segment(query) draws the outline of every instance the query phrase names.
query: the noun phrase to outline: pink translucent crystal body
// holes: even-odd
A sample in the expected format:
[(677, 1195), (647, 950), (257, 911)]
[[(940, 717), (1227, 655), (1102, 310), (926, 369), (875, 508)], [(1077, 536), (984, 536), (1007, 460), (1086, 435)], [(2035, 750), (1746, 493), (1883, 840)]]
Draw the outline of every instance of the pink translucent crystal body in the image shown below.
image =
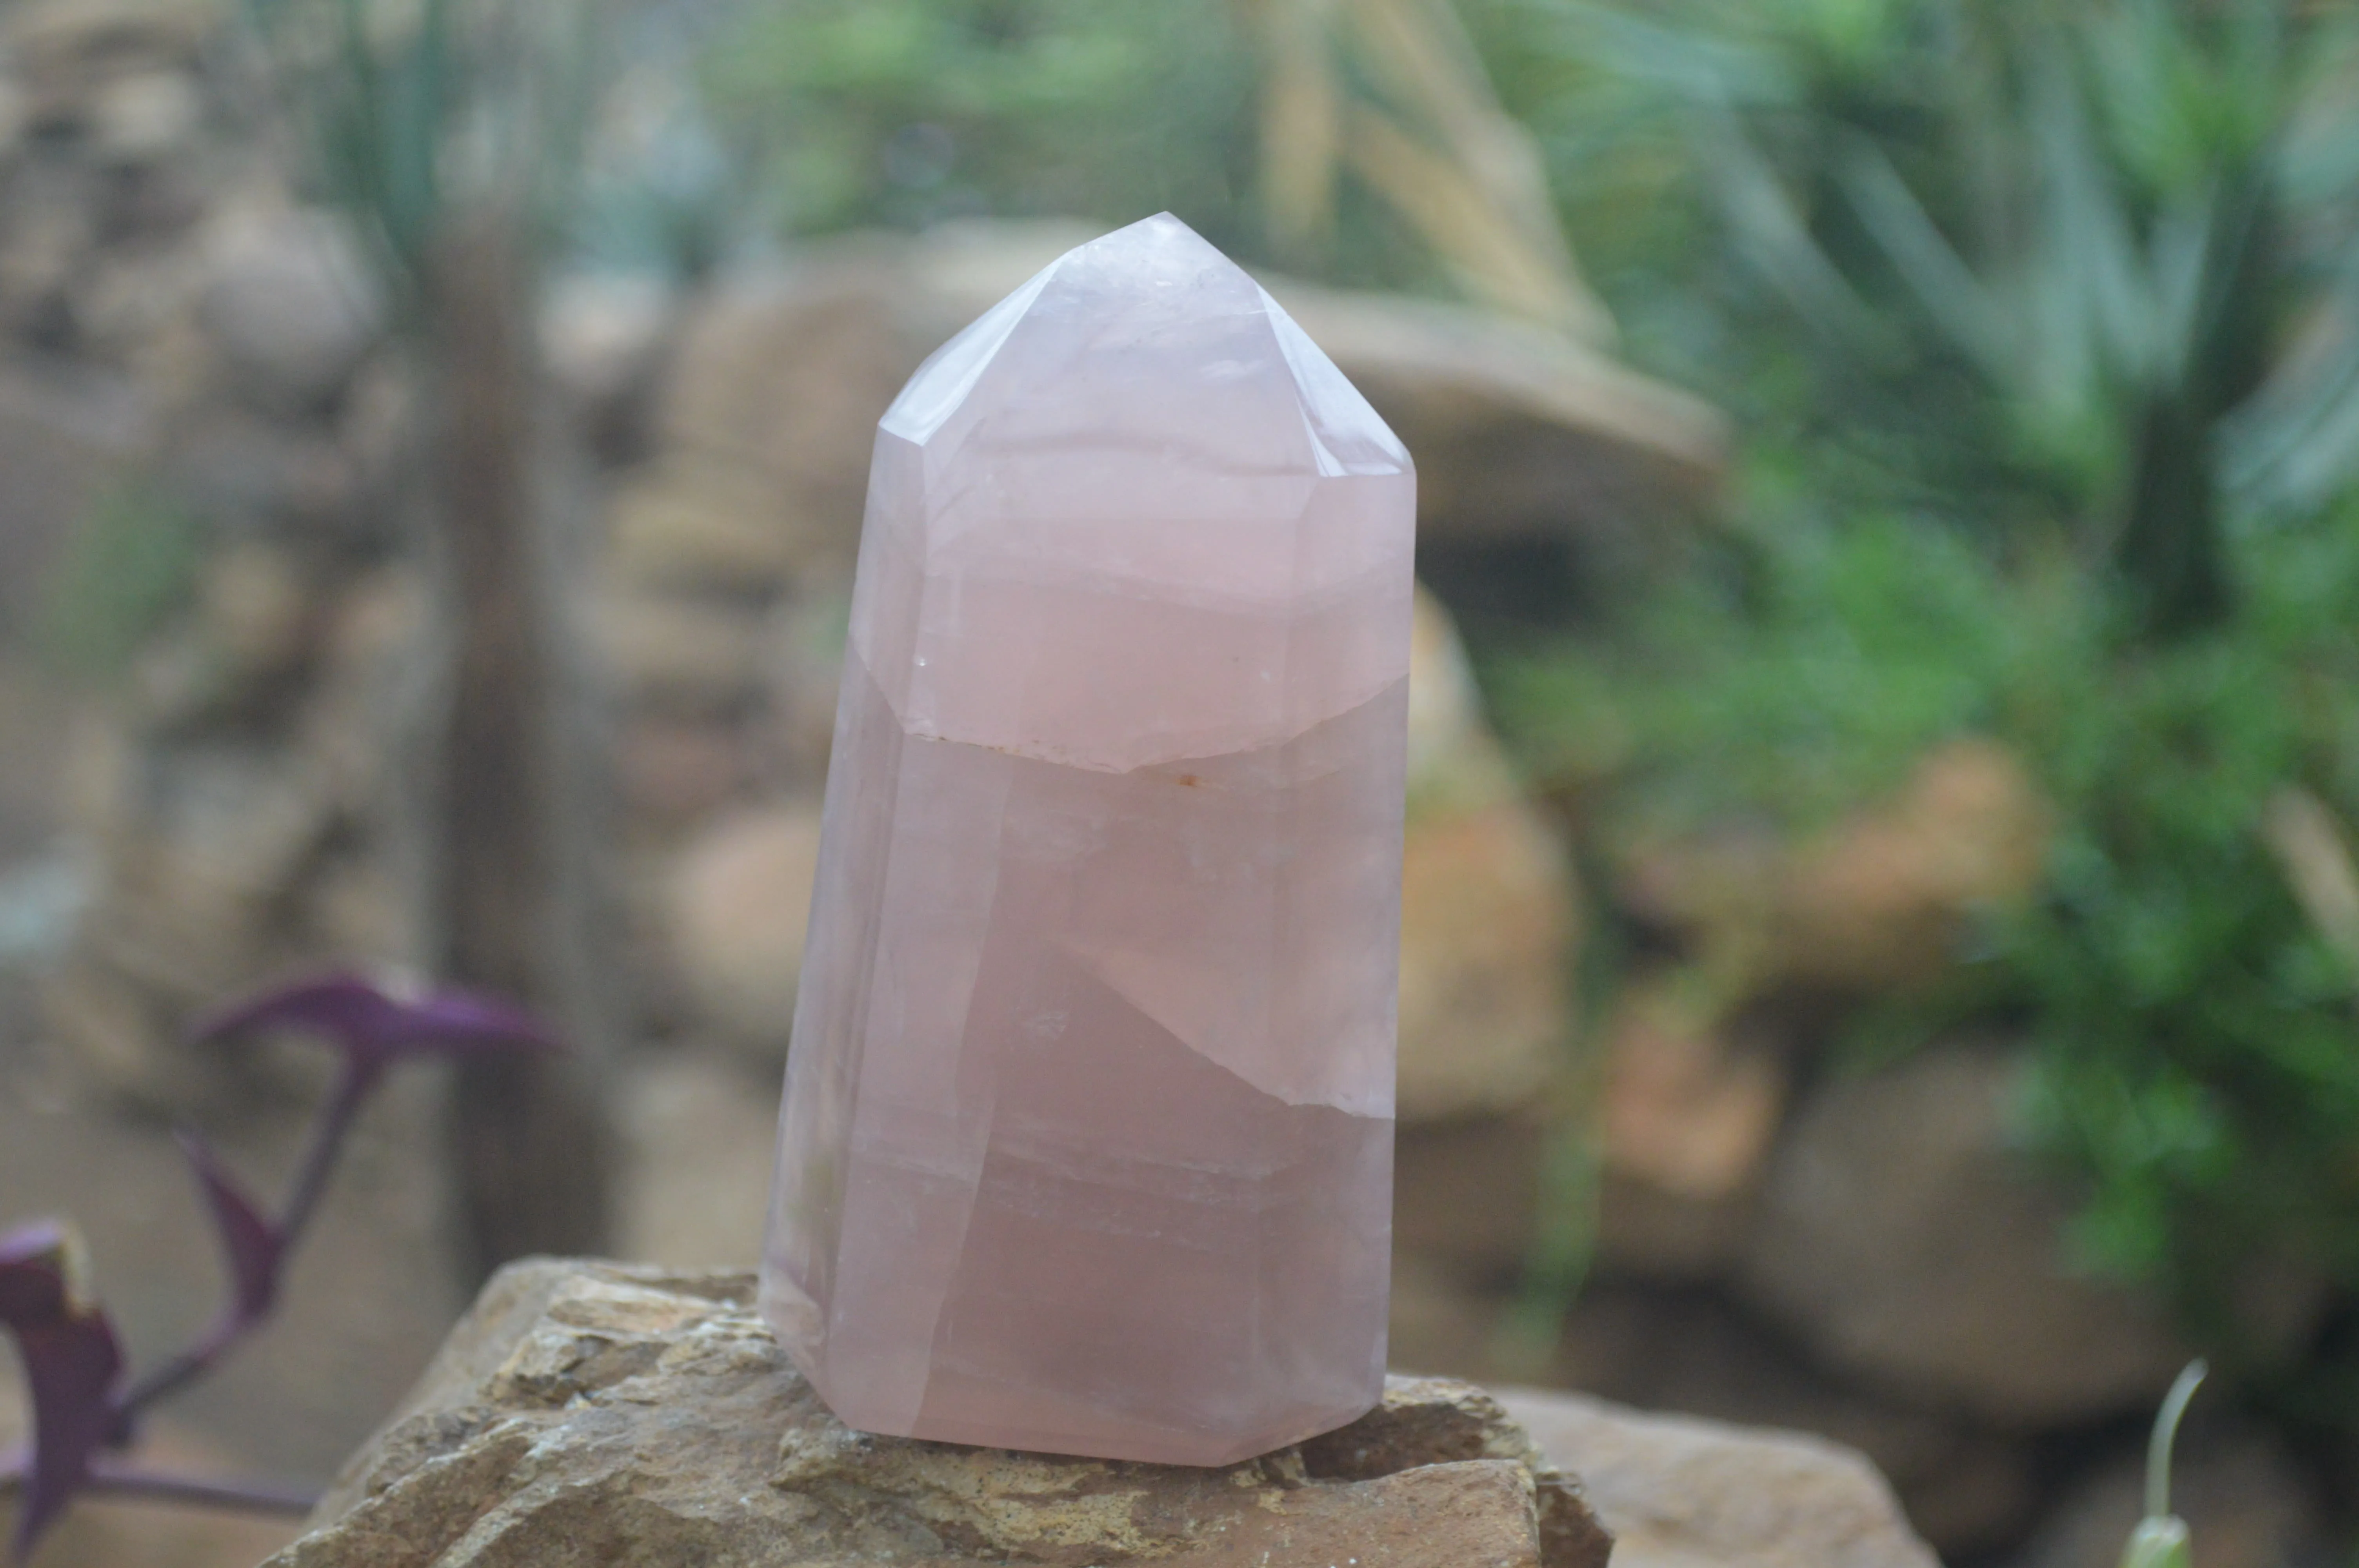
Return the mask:
[(1201, 1465), (1234, 1461), (1351, 1420), (1378, 1399), (1385, 1359), (1400, 860), (1414, 480), (1408, 454), (1358, 394), (1252, 279), (1167, 215), (1075, 249), (971, 326), (922, 366), (881, 422), (870, 481), (764, 1266), (762, 1307), (795, 1360), (844, 1421), (873, 1433)]

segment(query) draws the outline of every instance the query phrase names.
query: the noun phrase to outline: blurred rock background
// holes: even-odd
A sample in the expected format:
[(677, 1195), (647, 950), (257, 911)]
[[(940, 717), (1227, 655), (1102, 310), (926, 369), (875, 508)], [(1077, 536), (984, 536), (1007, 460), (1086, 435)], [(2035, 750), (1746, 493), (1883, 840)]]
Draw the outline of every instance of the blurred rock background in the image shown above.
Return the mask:
[[(2046, 1568), (2110, 1563), (2130, 1520), (2144, 1419), (2189, 1354), (2223, 1363), (2185, 1442), (2180, 1494), (2207, 1566), (2340, 1563), (2358, 1492), (2350, 1068), (2316, 1067), (2329, 1162), (2276, 1159), (2218, 1130), (2281, 1017), (2314, 1060), (2359, 1058), (2335, 943), (2358, 932), (2351, 648), (2256, 633), (2133, 689), (2059, 676), (2028, 694), (1989, 671), (2111, 669), (2069, 577), (2097, 547), (2030, 533), (1970, 545), (1935, 506), (2070, 510), (2017, 473), (1995, 491), (1827, 399), (1829, 351), (1776, 337), (1777, 291), (1726, 258), (1763, 242), (1679, 181), (1683, 139), (1632, 140), (1647, 83), (1699, 38), (1757, 65), (1699, 133), (1757, 215), (1793, 153), (1876, 92), (1909, 101), (1908, 177), (1948, 168), (1915, 71), (1976, 5), (1647, 7), (1419, 4), (1178, 5), (1125, 20), (1045, 0), (632, 10), (533, 328), (576, 503), (560, 509), (589, 702), (569, 719), (599, 776), (597, 900), (618, 973), (604, 1097), (623, 1148), (610, 1249), (666, 1264), (742, 1263), (758, 1238), (872, 427), (900, 382), (947, 335), (1080, 237), (1166, 204), (1256, 266), (1416, 453), (1421, 509), (1402, 976), (1394, 1364), (1830, 1435), (1869, 1454), (1947, 1562)], [(193, 1119), (258, 1174), (287, 1170), (319, 1068), (295, 1042), (201, 1055), (178, 1044), (193, 1012), (300, 968), (425, 958), (410, 751), (441, 608), (410, 506), (421, 384), (372, 236), (320, 184), (238, 14), (185, 0), (16, 0), (0, 17), (0, 1222), (63, 1210), (82, 1221), (136, 1357), (172, 1344), (210, 1312), (215, 1266), (164, 1130)], [(420, 1075), (374, 1108), (278, 1325), (226, 1375), (179, 1402), (158, 1445), (188, 1464), (322, 1479), (419, 1368), (473, 1285), (440, 1141), (446, 1088)], [(2182, 791), (2243, 858), (2216, 878), (2190, 849), (2175, 889), (2139, 883), (2112, 825), (2180, 852), (2114, 778), (2165, 771), (2090, 717), (2112, 711), (2229, 756), (2241, 795), (2190, 773)], [(45, 1548), (42, 1564), (252, 1562), (275, 1537), (103, 1504)], [(2290, 626), (2296, 579), (2332, 624), (2354, 521), (2319, 480), (2325, 524), (2241, 533), (2277, 552), (2252, 599)], [(1865, 395), (1973, 445), (1957, 352), (1898, 391), (1888, 343)], [(2298, 667), (2302, 734), (2272, 751), (2204, 726), (2278, 704), (2260, 668)], [(2321, 297), (2280, 323), (2321, 363), (2348, 349), (2349, 304)], [(2111, 878), (2119, 898), (2065, 935), (2008, 925)], [(1898, 309), (1797, 249), (1767, 272)], [(2119, 1060), (2071, 1055), (2096, 1016), (2143, 1021)], [(2205, 1001), (2206, 976), (2268, 970), (2269, 998)], [(2209, 898), (2267, 925), (2267, 944), (2190, 914)], [(2288, 120), (2332, 125), (2333, 75)], [(1766, 226), (1843, 230), (1807, 201)], [(2082, 940), (2130, 907), (2122, 953)]]

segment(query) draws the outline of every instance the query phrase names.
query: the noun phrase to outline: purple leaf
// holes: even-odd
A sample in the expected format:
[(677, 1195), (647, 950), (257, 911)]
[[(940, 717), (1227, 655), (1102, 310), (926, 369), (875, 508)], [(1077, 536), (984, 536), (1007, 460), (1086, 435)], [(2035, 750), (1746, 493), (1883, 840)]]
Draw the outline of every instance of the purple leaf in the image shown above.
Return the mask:
[(558, 1051), (563, 1046), (543, 1024), (521, 1010), (485, 996), (453, 989), (429, 990), (413, 982), (391, 979), (384, 983), (353, 972), (290, 983), (216, 1014), (198, 1026), (193, 1037), (200, 1042), (277, 1028), (299, 1030), (327, 1037), (360, 1065), (377, 1070), (408, 1054), (429, 1054), (457, 1056), (511, 1050)]
[(210, 1146), (198, 1134), (184, 1130), (176, 1135), (207, 1200), (228, 1266), (233, 1288), (232, 1314), (240, 1323), (255, 1323), (267, 1314), (275, 1302), (285, 1242), (277, 1227), (264, 1217)]
[(115, 1425), (110, 1400), (123, 1367), (119, 1346), (103, 1312), (86, 1297), (79, 1240), (62, 1226), (43, 1223), (0, 1238), (0, 1322), (16, 1340), (32, 1402), (36, 1436), (11, 1552), (20, 1561), (90, 1476), (92, 1456)]

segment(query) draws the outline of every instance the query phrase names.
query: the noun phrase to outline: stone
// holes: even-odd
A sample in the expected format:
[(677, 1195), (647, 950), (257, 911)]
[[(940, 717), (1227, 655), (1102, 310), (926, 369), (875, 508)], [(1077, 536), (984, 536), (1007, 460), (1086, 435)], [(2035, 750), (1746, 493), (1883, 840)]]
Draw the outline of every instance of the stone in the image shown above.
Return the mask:
[(1579, 908), (1569, 855), (1560, 835), (1523, 795), (1483, 717), (1468, 662), (1446, 611), (1430, 594), (1419, 591), (1412, 637), (1400, 981), (1397, 1113), (1404, 1124), (1508, 1111), (1528, 1103), (1566, 1060), (1572, 1030), (1569, 981)]
[(1921, 760), (1898, 798), (1878, 811), (1864, 815), (1806, 851), (1790, 874), (1785, 911), (1787, 968), (1802, 980), (1872, 992), (1932, 980), (1951, 965), (1965, 918), (1978, 909), (2016, 905), (2034, 892), (2045, 866), (2051, 824), (2049, 809), (2018, 758), (1998, 743), (1972, 736), (1940, 746)]
[(1421, 584), (1416, 593), (1411, 634), (1406, 785), (1412, 819), (1476, 812), (1523, 797), (1501, 745), (1486, 721), (1472, 665), (1449, 610)]
[[(848, 579), (857, 549), (868, 453), (876, 422), (914, 369), (960, 322), (912, 333), (896, 317), (896, 271), (863, 246), (853, 255), (821, 255), (777, 274), (732, 276), (690, 307), (657, 399), (655, 422), (660, 465), (683, 470), (687, 491), (743, 506), (742, 517), (800, 574)], [(1022, 274), (1007, 279), (1001, 291), (1022, 281)]]
[(1567, 1057), (1571, 1037), (1571, 936), (1575, 922), (1569, 862), (1561, 838), (1528, 805), (1512, 801), (1480, 812), (1411, 824), (1404, 844), (1398, 1084), (1400, 1119), (1424, 1121), (1510, 1111), (1531, 1102)]
[(683, 850), (671, 873), (669, 928), (681, 980), (698, 1020), (776, 1062), (782, 1062), (795, 1005), (821, 842), (819, 812), (808, 806), (787, 805), (739, 812), (712, 823)]
[(773, 607), (769, 621), (765, 696), (760, 738), (766, 773), (797, 791), (816, 790), (823, 781), (832, 745), (833, 721), (841, 683), (850, 595), (824, 588), (789, 593)]
[(679, 304), (669, 280), (650, 275), (582, 271), (560, 277), (549, 287), (539, 323), (543, 359), (554, 386), (568, 404), (593, 449), (603, 461), (627, 460), (641, 455), (647, 438), (648, 408)]
[(1313, 1478), (1369, 1481), (1426, 1465), (1505, 1460), (1520, 1466), (1533, 1477), (1541, 1560), (1551, 1568), (1604, 1568), (1614, 1542), (1590, 1507), (1579, 1480), (1554, 1465), (1490, 1393), (1455, 1379), (1392, 1378), (1377, 1408), (1344, 1428), (1310, 1439), (1299, 1446), (1305, 1469)]
[(216, 341), (244, 391), (266, 412), (300, 415), (322, 406), (341, 391), (377, 340), (382, 310), (360, 245), (339, 217), (326, 211), (234, 205), (212, 219), (203, 241), (209, 274), (199, 303), (200, 319)]
[(40, 183), (53, 189), (23, 200), (23, 214), (10, 224), (0, 247), (0, 329), (51, 355), (80, 349), (81, 328), (74, 296), (96, 247), (95, 226), (81, 190), (60, 191), (53, 188), (67, 182), (63, 171), (44, 170)]
[(185, 71), (158, 70), (134, 73), (112, 79), (92, 95), (90, 104), (92, 150), (103, 160), (119, 165), (135, 165), (158, 159), (185, 148), (200, 128), (206, 110), (198, 81)]
[(155, 480), (190, 510), (215, 522), (223, 533), (302, 527), (333, 539), (337, 527), (359, 522), (358, 518), (332, 516), (349, 480), (350, 467), (333, 440), (303, 426), (216, 399), (182, 409), (158, 435)]
[(1701, 1015), (1705, 1011), (1674, 987), (1639, 985), (1626, 990), (1607, 1030), (1602, 1116), (1605, 1168), (1634, 1184), (1700, 1205), (1722, 1204), (1746, 1193), (1756, 1182), (1784, 1111), (1787, 1087), (1783, 1063), (1769, 1050), (1739, 1048)]
[(1790, 989), (1879, 995), (1938, 981), (1953, 964), (1970, 917), (1978, 910), (2017, 904), (2034, 892), (2046, 862), (2051, 814), (2019, 760), (1997, 743), (1969, 736), (1929, 752), (1894, 796), (1799, 843), (1787, 844), (1754, 829), (1726, 829), (1636, 846), (1623, 858), (1616, 892), (1626, 911), (1680, 936), (1708, 968), (1723, 976), (1743, 977), (1756, 992)]
[(2061, 1232), (2068, 1202), (2008, 1142), (2006, 1108), (2020, 1068), (1996, 1041), (1957, 1040), (1932, 1045), (1874, 1075), (1828, 1082), (1797, 1112), (1772, 1159), (1740, 1273), (1745, 1296), (1827, 1364), (1922, 1401), (1961, 1410), (2003, 1425), (2046, 1426), (2149, 1411), (2190, 1355), (2153, 1301), (2071, 1270)]
[(197, 600), (204, 642), (228, 662), (240, 680), (259, 680), (286, 674), (310, 653), (317, 641), (322, 618), (318, 587), (289, 553), (255, 539), (235, 540), (203, 561), (198, 574)]
[(318, 933), (322, 950), (341, 959), (408, 969), (419, 968), (418, 916), (413, 905), (414, 893), (385, 856), (346, 851), (328, 857), (314, 873), (301, 901), (307, 926)]
[(180, 65), (193, 57), (212, 28), (206, 7), (173, 4), (167, 0), (40, 0), (8, 13), (5, 38), (18, 74), (45, 91), (65, 96), (79, 96), (104, 79), (143, 67)]
[(773, 488), (752, 468), (708, 460), (675, 458), (651, 465), (621, 488), (609, 509), (606, 565), (616, 579), (642, 588), (740, 593), (775, 591), (786, 585), (805, 557), (806, 546), (773, 515)]
[(1693, 1418), (1647, 1414), (1582, 1396), (1517, 1390), (1501, 1391), (1497, 1402), (1554, 1463), (1579, 1476), (1588, 1502), (1614, 1541), (1613, 1568), (1938, 1568), (1938, 1558), (1908, 1527), (1886, 1483), (1863, 1457), (1843, 1446), (1802, 1434), (1756, 1431)]
[(1117, 1564), (1154, 1561), (1188, 1568), (1323, 1568), (1354, 1560), (1371, 1568), (1600, 1568), (1606, 1541), (1573, 1481), (1548, 1465), (1485, 1395), (1459, 1384), (1395, 1382), (1374, 1415), (1313, 1446), (1284, 1449), (1219, 1470), (1060, 1458), (858, 1433), (831, 1415), (753, 1311), (753, 1278), (540, 1259), (512, 1266), (493, 1280), (401, 1411), (347, 1465), (300, 1538), (267, 1568), (482, 1568), (523, 1562), (765, 1568), (849, 1563)]
[(865, 1431), (1166, 1463), (1228, 1464), (1352, 1420), (1377, 1399), (1384, 1360), (1414, 482), (1408, 457), (1366, 404), (1253, 281), (1168, 214), (1072, 251), (951, 341), (913, 379), (879, 426), (794, 1034), (764, 1277), (764, 1312), (834, 1411)]
[[(616, 738), (614, 768), (622, 801), (636, 819), (669, 827), (697, 824), (739, 795), (750, 773), (748, 746), (739, 728), (725, 716), (677, 716), (650, 711), (632, 716)], [(784, 1038), (784, 1022), (765, 1019), (764, 1032)], [(800, 916), (797, 917), (795, 963), (799, 964)], [(801, 891), (807, 903), (808, 886)]]
[(1640, 1282), (1612, 1275), (1594, 1281), (1570, 1310), (1551, 1368), (1550, 1381), (1645, 1410), (1701, 1417), (1723, 1422), (1802, 1430), (1859, 1451), (1889, 1481), (1913, 1530), (1946, 1557), (1980, 1555), (2020, 1539), (2041, 1498), (2038, 1450), (2015, 1434), (1992, 1431), (1948, 1412), (1913, 1407), (1830, 1378), (1713, 1290)]
[(73, 533), (136, 454), (147, 437), (148, 409), (129, 385), (111, 379), (41, 375), (13, 365), (0, 372), (0, 469), (9, 479), (0, 490), (0, 627), (20, 641), (35, 629), (56, 564)]
[(679, 595), (617, 591), (603, 597), (597, 604), (592, 623), (595, 643), (626, 699), (651, 710), (679, 716), (709, 716), (741, 709), (757, 698), (762, 687), (766, 645), (762, 618), (739, 604)]

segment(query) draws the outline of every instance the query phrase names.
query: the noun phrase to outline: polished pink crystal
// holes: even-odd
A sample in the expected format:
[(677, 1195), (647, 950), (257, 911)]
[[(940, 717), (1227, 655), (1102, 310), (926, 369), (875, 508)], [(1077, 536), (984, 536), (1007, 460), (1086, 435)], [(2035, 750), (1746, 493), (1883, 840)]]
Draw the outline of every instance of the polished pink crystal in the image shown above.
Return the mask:
[(763, 1271), (762, 1308), (799, 1368), (845, 1422), (871, 1432), (1071, 1454), (1203, 1465), (1232, 1462), (1352, 1420), (1378, 1399), (1385, 1363), (1400, 860), (1415, 480), (1407, 452), (1348, 382), (1256, 282), (1168, 214), (1072, 250), (929, 359), (881, 421), (873, 463)]

